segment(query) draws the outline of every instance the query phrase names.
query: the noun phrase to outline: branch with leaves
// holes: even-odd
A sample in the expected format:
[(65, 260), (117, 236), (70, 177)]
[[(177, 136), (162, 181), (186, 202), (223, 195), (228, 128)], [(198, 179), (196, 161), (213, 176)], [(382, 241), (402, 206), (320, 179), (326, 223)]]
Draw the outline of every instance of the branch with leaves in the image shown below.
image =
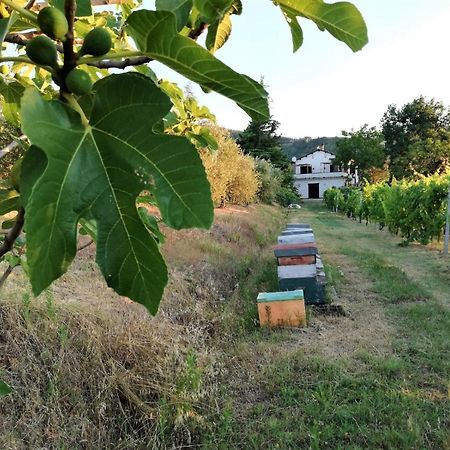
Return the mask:
[[(156, 313), (168, 277), (167, 269), (159, 248), (162, 242), (157, 219), (138, 210), (137, 199), (141, 192), (148, 192), (164, 223), (173, 228), (209, 227), (214, 219), (210, 187), (197, 149), (185, 136), (175, 136), (173, 114), (179, 105), (173, 91), (166, 89), (148, 65), (155, 61), (164, 64), (208, 91), (214, 91), (232, 100), (254, 120), (267, 120), (269, 116), (267, 93), (261, 84), (235, 71), (214, 55), (226, 43), (231, 32), (233, 16), (243, 14), (243, 2), (239, 0), (155, 0), (155, 10), (139, 9), (138, 2), (129, 2), (118, 14), (108, 9), (101, 11), (98, 5), (117, 3), (121, 0), (66, 0), (64, 9), (56, 2), (44, 7), (43, 3), (30, 1), (23, 7), (12, 0), (0, 0), (15, 20), (4, 19), (0, 37), (10, 50), (0, 58), (3, 74), (0, 83), (0, 96), (5, 117), (20, 126), (27, 138), (25, 155), (13, 168), (10, 186), (0, 193), (0, 216), (18, 210), (17, 221), (5, 237), (2, 248), (7, 254), (25, 223), (28, 272), (34, 294), (38, 295), (67, 270), (78, 249), (76, 236), (81, 222), (96, 244), (96, 260), (108, 285), (120, 294), (144, 305), (152, 314)], [(363, 19), (355, 6), (346, 2), (329, 4), (319, 0), (279, 0), (271, 2), (288, 20), (296, 50), (304, 38), (298, 19), (310, 20), (356, 51), (367, 43), (367, 31)], [(189, 138), (212, 145), (213, 140), (193, 126)], [(196, 42), (201, 33), (207, 33), (205, 47)], [(129, 69), (121, 74), (110, 73), (109, 69)]]

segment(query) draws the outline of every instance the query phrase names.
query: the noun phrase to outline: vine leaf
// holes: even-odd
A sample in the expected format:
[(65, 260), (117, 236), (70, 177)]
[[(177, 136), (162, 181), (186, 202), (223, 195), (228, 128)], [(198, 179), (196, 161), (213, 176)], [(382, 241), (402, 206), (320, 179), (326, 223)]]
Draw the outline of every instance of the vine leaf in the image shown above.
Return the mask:
[(165, 11), (154, 11), (140, 10), (132, 13), (127, 20), (127, 30), (136, 43), (138, 49), (150, 57), (162, 63), (200, 85), (207, 90), (213, 90), (229, 98), (235, 102), (255, 120), (265, 120), (269, 118), (269, 111), (267, 99), (267, 93), (260, 84), (246, 76), (239, 74), (217, 59), (206, 50), (191, 39), (178, 34), (176, 28), (176, 18), (173, 13)]
[(179, 229), (185, 227), (209, 227), (214, 217), (209, 185), (198, 152), (185, 138), (152, 133), (152, 125), (163, 118), (171, 108), (171, 101), (151, 80), (141, 74), (131, 73), (112, 75), (96, 83), (92, 110), (89, 125), (83, 124), (79, 114), (60, 101), (45, 101), (35, 89), (26, 89), (21, 104), (21, 117), (24, 131), (32, 143), (45, 153), (47, 165), (28, 196), (26, 204), (27, 255), (33, 292), (37, 295), (66, 271), (76, 252), (77, 225), (80, 219), (95, 220), (98, 230), (96, 259), (107, 282), (116, 292), (146, 306), (152, 314), (156, 313), (167, 278), (167, 269), (154, 238), (141, 220), (136, 205), (136, 197), (144, 190), (150, 190), (155, 197), (163, 219), (169, 226)]
[(316, 23), (320, 30), (326, 30), (336, 38), (343, 42), (355, 52), (362, 49), (368, 42), (367, 28), (364, 20), (360, 12), (352, 3), (346, 2), (339, 2), (330, 4), (326, 3), (322, 0), (274, 0), (274, 3), (278, 4), (285, 13), (306, 18)]

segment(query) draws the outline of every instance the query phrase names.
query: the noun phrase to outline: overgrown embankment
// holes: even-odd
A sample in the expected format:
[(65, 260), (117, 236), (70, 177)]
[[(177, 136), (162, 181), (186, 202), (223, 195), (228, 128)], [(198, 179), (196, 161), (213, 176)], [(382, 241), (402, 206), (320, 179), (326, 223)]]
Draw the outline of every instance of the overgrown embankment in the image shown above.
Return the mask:
[(217, 209), (215, 224), (210, 231), (190, 230), (176, 233), (166, 229), (167, 242), (163, 249), (170, 268), (170, 280), (159, 315), (152, 319), (143, 308), (118, 296), (104, 284), (94, 262), (95, 249), (89, 247), (82, 251), (68, 273), (49, 290), (37, 299), (31, 298), (25, 278), (19, 271), (13, 273), (1, 294), (0, 311), (0, 376), (12, 386), (14, 393), (0, 400), (0, 449), (60, 448), (166, 448), (197, 443), (213, 426), (212, 419), (218, 406), (215, 402), (221, 379), (227, 371), (226, 346), (234, 342), (247, 326), (254, 326), (256, 284), (263, 286), (266, 281), (266, 272), (275, 273), (271, 245), (285, 217), (279, 208), (265, 206)]

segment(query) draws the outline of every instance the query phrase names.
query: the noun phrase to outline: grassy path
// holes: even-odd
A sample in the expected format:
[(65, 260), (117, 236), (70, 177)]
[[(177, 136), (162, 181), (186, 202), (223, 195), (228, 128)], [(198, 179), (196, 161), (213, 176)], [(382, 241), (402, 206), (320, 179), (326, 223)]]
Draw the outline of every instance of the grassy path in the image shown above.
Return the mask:
[(328, 275), (340, 301), (349, 313), (349, 317), (323, 317), (311, 315), (309, 329), (268, 332), (256, 332), (244, 338), (235, 350), (230, 350), (230, 357), (239, 361), (239, 369), (244, 375), (235, 374), (228, 389), (236, 391), (228, 397), (229, 406), (223, 410), (218, 427), (207, 443), (208, 448), (239, 448), (270, 449), (274, 448), (353, 449), (450, 449), (449, 425), (450, 421), (449, 397), (450, 389), (450, 261), (438, 253), (419, 246), (399, 247), (396, 237), (328, 212), (319, 204), (310, 204), (289, 216), (289, 220), (310, 223), (315, 233)]

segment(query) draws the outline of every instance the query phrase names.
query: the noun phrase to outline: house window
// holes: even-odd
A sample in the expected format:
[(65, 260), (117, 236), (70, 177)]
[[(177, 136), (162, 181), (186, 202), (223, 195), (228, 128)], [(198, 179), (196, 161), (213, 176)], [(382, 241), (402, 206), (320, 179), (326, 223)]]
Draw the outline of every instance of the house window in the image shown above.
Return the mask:
[(312, 173), (312, 166), (310, 165), (301, 165), (300, 168), (300, 174), (308, 174)]

